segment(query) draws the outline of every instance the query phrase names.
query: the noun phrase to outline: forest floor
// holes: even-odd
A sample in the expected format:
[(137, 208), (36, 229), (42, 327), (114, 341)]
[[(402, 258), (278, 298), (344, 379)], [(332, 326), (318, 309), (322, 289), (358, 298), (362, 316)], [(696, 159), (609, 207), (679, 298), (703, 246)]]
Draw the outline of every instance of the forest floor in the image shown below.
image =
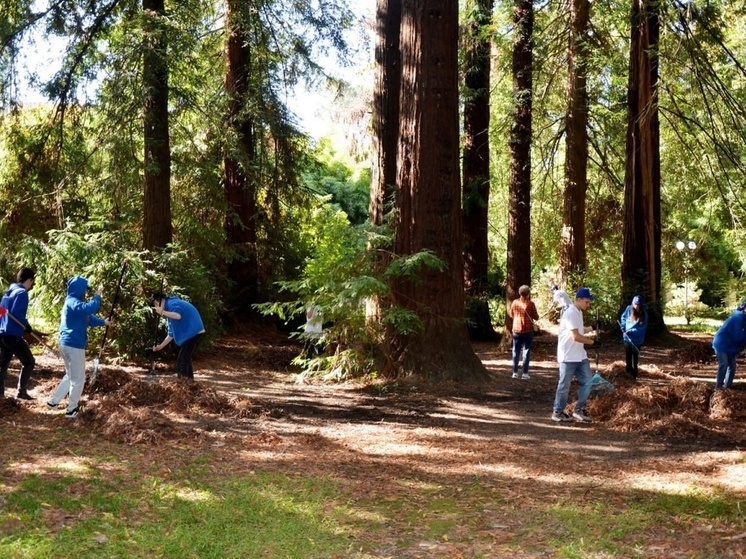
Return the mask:
[[(140, 449), (126, 460), (145, 471), (165, 471), (202, 452), (219, 455), (221, 476), (258, 470), (330, 476), (344, 488), (351, 501), (422, 499), (422, 486), (439, 488), (432, 495), (475, 498), (474, 517), (450, 524), (449, 534), (434, 538), (394, 519), (371, 540), (359, 542), (367, 557), (555, 557), (541, 542), (559, 537), (552, 525), (525, 532), (538, 511), (559, 502), (599, 503), (661, 493), (716, 495), (724, 493), (746, 499), (746, 365), (739, 360), (739, 377), (733, 390), (712, 391), (716, 367), (709, 338), (695, 335), (667, 335), (664, 341), (643, 347), (639, 382), (625, 378), (622, 343), (609, 343), (590, 355), (593, 367), (617, 387), (613, 393), (592, 398), (588, 407), (593, 423), (555, 424), (549, 419), (557, 381), (556, 336), (547, 331), (535, 338), (530, 380), (511, 379), (510, 352), (491, 343), (474, 343), (475, 350), (495, 378), (480, 385), (448, 384), (426, 389), (408, 382), (392, 385), (329, 384), (299, 379), (299, 370), (290, 364), (300, 348), (284, 334), (255, 328), (224, 336), (195, 360), (196, 383), (176, 381), (171, 363), (159, 364), (155, 375), (148, 375), (148, 364), (103, 364), (95, 387), (84, 395), (81, 416), (66, 421), (61, 410), (48, 410), (44, 404), (63, 374), (60, 360), (40, 354), (31, 390), (38, 399), (32, 403), (0, 398), (0, 428), (7, 438), (9, 428), (17, 432), (12, 444), (29, 444), (27, 455), (33, 456), (50, 431), (73, 429), (91, 446), (100, 440)], [(689, 522), (684, 515), (670, 520), (671, 529), (643, 535), (635, 557), (746, 557), (746, 511), (738, 509), (738, 521)], [(29, 470), (1, 468), (0, 483), (6, 485)], [(466, 490), (477, 483), (500, 502), (481, 502), (486, 495)], [(6, 394), (11, 395), (18, 371), (9, 371)], [(573, 385), (570, 402), (574, 401), (577, 386)], [(531, 541), (524, 551), (521, 541)]]

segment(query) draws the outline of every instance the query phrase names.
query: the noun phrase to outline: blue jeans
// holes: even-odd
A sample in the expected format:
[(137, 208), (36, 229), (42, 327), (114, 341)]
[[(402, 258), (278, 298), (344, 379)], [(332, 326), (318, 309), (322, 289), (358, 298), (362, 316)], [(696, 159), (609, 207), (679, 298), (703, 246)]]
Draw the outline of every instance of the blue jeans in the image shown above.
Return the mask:
[(531, 346), (534, 333), (529, 331), (528, 333), (512, 333), (513, 341), (512, 351), (513, 369), (513, 373), (517, 375), (518, 369), (518, 364), (522, 356), (522, 374), (527, 376), (529, 367)]
[(716, 388), (731, 388), (732, 386), (736, 370), (736, 356), (715, 350), (718, 365), (716, 381)]
[(567, 404), (572, 378), (577, 377), (580, 387), (578, 391), (578, 399), (575, 406), (576, 410), (585, 409), (590, 392), (592, 375), (589, 359), (586, 359), (580, 362), (561, 362), (559, 368), (559, 379), (554, 403), (553, 407), (553, 411), (558, 413), (564, 411)]

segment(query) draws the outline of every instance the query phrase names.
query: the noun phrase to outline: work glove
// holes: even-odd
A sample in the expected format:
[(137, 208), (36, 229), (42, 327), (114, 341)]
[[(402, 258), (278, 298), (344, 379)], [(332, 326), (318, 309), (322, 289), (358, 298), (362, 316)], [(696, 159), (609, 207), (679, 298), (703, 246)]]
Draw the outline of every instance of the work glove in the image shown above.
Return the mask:
[(591, 345), (595, 347), (599, 347), (603, 344), (602, 343), (600, 340), (596, 339), (594, 339), (592, 344)]
[(25, 334), (29, 334), (29, 335), (33, 333), (32, 327), (29, 325), (25, 327), (24, 332)]

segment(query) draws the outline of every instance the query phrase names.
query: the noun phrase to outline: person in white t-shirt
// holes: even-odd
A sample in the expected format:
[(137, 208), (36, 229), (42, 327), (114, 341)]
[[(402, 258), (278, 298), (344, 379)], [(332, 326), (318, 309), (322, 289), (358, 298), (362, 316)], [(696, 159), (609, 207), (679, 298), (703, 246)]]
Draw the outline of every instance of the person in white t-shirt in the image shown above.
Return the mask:
[(318, 356), (322, 352), (321, 340), (323, 328), (322, 318), (318, 308), (314, 306), (309, 306), (306, 310), (306, 323), (304, 329), (304, 337), (306, 342), (306, 346), (304, 351), (306, 358), (310, 359)]
[(551, 289), (553, 293), (552, 302), (552, 306), (559, 309), (560, 315), (568, 308), (573, 304), (567, 292), (561, 289), (557, 285), (553, 285)]
[[(583, 320), (583, 312), (588, 310), (594, 297), (587, 287), (582, 287), (577, 291), (575, 302), (567, 308), (560, 319), (557, 354), (557, 358), (559, 365), (559, 379), (555, 397), (551, 419), (556, 422), (568, 422), (574, 419), (590, 423), (591, 419), (585, 408), (590, 391), (592, 375), (590, 363), (585, 349), (585, 345), (593, 345), (597, 343), (595, 339), (585, 335)], [(579, 384), (578, 397), (572, 417), (564, 411), (567, 404), (571, 383), (573, 376), (577, 378)]]

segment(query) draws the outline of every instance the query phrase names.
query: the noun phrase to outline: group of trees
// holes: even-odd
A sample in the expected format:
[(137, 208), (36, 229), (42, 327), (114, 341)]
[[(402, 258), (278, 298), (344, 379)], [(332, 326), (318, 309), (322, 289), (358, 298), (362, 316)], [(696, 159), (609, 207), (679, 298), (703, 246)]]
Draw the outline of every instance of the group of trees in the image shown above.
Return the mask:
[[(520, 284), (587, 284), (604, 293), (610, 315), (633, 293), (644, 294), (660, 317), (667, 281), (694, 270), (705, 300), (720, 303), (738, 284), (742, 272), (741, 192), (745, 143), (741, 25), (746, 19), (742, 6), (729, 0), (661, 3), (651, 0), (538, 3), (527, 0), (377, 0), (374, 24), (376, 42), (369, 127), (373, 146), (367, 226), (361, 222), (359, 178), (340, 172), (297, 127), (283, 100), (295, 83), (332, 79), (316, 61), (327, 52), (344, 53), (355, 19), (344, 1), (93, 0), (86, 2), (20, 0), (4, 8), (0, 29), (0, 98), (3, 108), (0, 148), (2, 269), (5, 275), (30, 259), (44, 260), (49, 280), (82, 271), (118, 270), (116, 258), (137, 256), (144, 284), (166, 271), (174, 288), (201, 292), (202, 303), (228, 319), (245, 318), (258, 303), (285, 297), (278, 284), (297, 293), (296, 311), (311, 300), (322, 303), (339, 329), (338, 348), (365, 339), (369, 370), (447, 378), (480, 378), (485, 372), (470, 348), (464, 317), (466, 301), (499, 296), (512, 300)], [(24, 48), (42, 49), (51, 36), (65, 41), (61, 69), (47, 82), (30, 84), (49, 96), (49, 105), (25, 107), (19, 93)], [(699, 247), (692, 263), (669, 249), (678, 238), (695, 239)], [(354, 223), (341, 230), (340, 207)]]

